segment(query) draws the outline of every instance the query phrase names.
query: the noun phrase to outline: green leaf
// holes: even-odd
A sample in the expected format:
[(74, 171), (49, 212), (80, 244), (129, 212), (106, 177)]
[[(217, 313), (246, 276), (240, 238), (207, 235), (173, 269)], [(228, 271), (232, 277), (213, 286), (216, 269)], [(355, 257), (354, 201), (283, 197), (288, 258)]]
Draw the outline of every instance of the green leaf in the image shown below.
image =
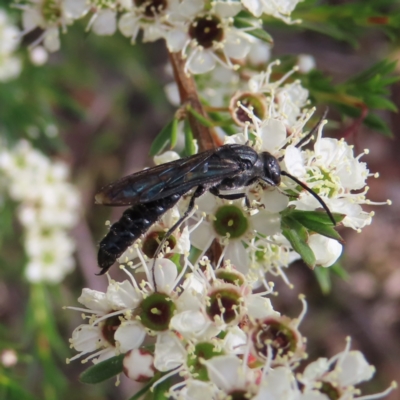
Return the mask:
[(159, 384), (154, 387), (153, 397), (152, 395), (151, 399), (154, 400), (168, 400), (170, 397), (165, 394), (168, 393), (169, 388), (172, 386), (172, 378), (170, 378), (163, 381)]
[(153, 157), (161, 151), (166, 147), (167, 143), (172, 141), (171, 138), (175, 137), (176, 133), (174, 133), (174, 129), (176, 129), (176, 127), (175, 118), (169, 122), (161, 131), (154, 140), (151, 146), (150, 150), (149, 155)]
[[(287, 214), (294, 218), (301, 220), (309, 220), (318, 223), (333, 226), (332, 222), (329, 216), (326, 212), (322, 211), (308, 211), (296, 210), (292, 210)], [(336, 223), (340, 223), (345, 217), (345, 214), (335, 213), (331, 213)]]
[(350, 276), (348, 272), (344, 269), (340, 262), (341, 261), (338, 261), (330, 267), (329, 268), (332, 272), (333, 273), (342, 279), (346, 281), (349, 280)]
[(142, 398), (142, 396), (149, 392), (150, 389), (153, 383), (153, 380), (151, 380), (134, 395), (128, 400), (137, 400), (141, 398)]
[(210, 128), (214, 126), (214, 124), (208, 119), (199, 113), (189, 105), (188, 104), (187, 109), (203, 126)]
[(372, 113), (368, 114), (364, 121), (365, 125), (369, 126), (369, 127), (379, 131), (385, 135), (386, 137), (393, 138), (394, 136), (387, 124), (381, 117), (376, 114)]
[(175, 117), (172, 121), (171, 133), (170, 138), (170, 149), (173, 149), (176, 145), (178, 137), (178, 121)]
[[(256, 28), (252, 29), (246, 30), (246, 33), (255, 37), (265, 42), (269, 43), (273, 43), (273, 39), (272, 36), (263, 29), (259, 28)], [(249, 28), (254, 27), (254, 25), (252, 21), (248, 19), (239, 17), (234, 18), (234, 26), (237, 28)]]
[(167, 373), (160, 373), (158, 372), (151, 380), (146, 383), (144, 387), (143, 387), (128, 400), (139, 400), (145, 395), (144, 399), (159, 400), (163, 400), (169, 398), (164, 396), (164, 394), (171, 386), (171, 378), (164, 381), (160, 382), (160, 384), (156, 385), (151, 392), (150, 389), (154, 383), (164, 376)]
[[(288, 214), (292, 218), (311, 231), (336, 240), (343, 242), (342, 238), (339, 234), (334, 228), (332, 222), (329, 217), (327, 213), (323, 212), (313, 211), (306, 211), (294, 210)], [(333, 216), (336, 222), (340, 222), (346, 216), (341, 214), (334, 214)]]
[(321, 289), (322, 293), (326, 295), (330, 293), (331, 289), (330, 268), (318, 267), (314, 269), (314, 273), (317, 280)]
[(10, 400), (36, 400), (37, 398), (28, 392), (22, 387), (21, 382), (14, 379), (6, 375), (5, 371), (3, 370), (0, 375), (0, 398)]
[(188, 156), (195, 154), (196, 150), (193, 139), (193, 134), (187, 121), (185, 121), (184, 131), (185, 137), (185, 154)]
[(300, 254), (303, 260), (309, 267), (313, 269), (316, 263), (315, 256), (311, 248), (307, 243), (308, 235), (307, 231), (299, 222), (292, 218), (288, 216), (284, 216), (282, 219), (282, 233), (290, 243), (295, 251)]
[(123, 371), (123, 361), (125, 354), (122, 354), (103, 361), (90, 367), (86, 370), (80, 375), (80, 380), (82, 383), (93, 384), (99, 383), (104, 381), (117, 375)]

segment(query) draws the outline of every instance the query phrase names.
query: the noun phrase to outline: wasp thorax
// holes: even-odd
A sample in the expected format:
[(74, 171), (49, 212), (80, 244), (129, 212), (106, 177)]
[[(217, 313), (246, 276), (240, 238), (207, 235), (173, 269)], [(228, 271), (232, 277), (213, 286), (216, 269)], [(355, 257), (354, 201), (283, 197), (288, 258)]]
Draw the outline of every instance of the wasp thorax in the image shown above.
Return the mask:
[(196, 377), (196, 379), (203, 381), (208, 381), (209, 379), (207, 369), (205, 365), (201, 363), (201, 359), (206, 360), (210, 359), (216, 356), (225, 354), (221, 350), (217, 350), (214, 344), (206, 342), (196, 344), (194, 351), (189, 354), (187, 358), (187, 365), (189, 369), (191, 374)]
[(115, 346), (115, 340), (114, 336), (116, 331), (120, 325), (121, 324), (121, 320), (119, 316), (112, 316), (114, 317), (107, 318), (104, 322), (102, 326), (101, 331), (103, 337), (107, 342), (113, 346)]
[(238, 207), (234, 205), (226, 205), (219, 207), (214, 216), (213, 227), (217, 234), (222, 237), (226, 237), (234, 239), (242, 237), (247, 231), (249, 227), (249, 222), (246, 216), (242, 210)]
[(252, 334), (252, 341), (255, 354), (259, 359), (264, 360), (268, 358), (277, 362), (287, 361), (294, 357), (298, 359), (300, 355), (299, 352), (303, 347), (302, 339), (300, 333), (290, 325), (291, 319), (284, 317), (280, 317), (278, 318), (269, 318), (259, 322)]
[(162, 14), (163, 12), (167, 7), (167, 0), (134, 0), (135, 5), (142, 10), (144, 17), (153, 18), (158, 14)]
[(209, 298), (207, 310), (207, 316), (214, 321), (220, 321), (224, 323), (233, 323), (237, 321), (240, 317), (241, 308), (242, 302), (242, 297), (238, 290), (235, 286), (226, 284), (222, 287), (215, 290), (209, 294)]
[[(153, 231), (144, 238), (142, 246), (142, 250), (145, 255), (150, 258), (154, 258), (156, 252), (158, 247), (165, 235), (165, 232), (161, 231)], [(168, 239), (163, 247), (168, 248), (172, 250), (176, 245), (177, 241), (175, 237), (172, 235), (168, 237)]]
[(174, 312), (176, 308), (174, 303), (168, 295), (161, 293), (153, 293), (144, 299), (141, 304), (140, 307), (141, 310), (139, 314), (140, 319), (143, 325), (148, 328), (155, 331), (163, 331), (168, 329), (170, 321), (173, 316)]
[(221, 21), (218, 17), (214, 15), (209, 14), (204, 16), (195, 18), (191, 24), (189, 28), (189, 34), (191, 38), (196, 40), (199, 45), (205, 48), (209, 48), (213, 46), (214, 42), (222, 42), (224, 35), (224, 31), (221, 25)]
[(267, 105), (265, 101), (265, 96), (261, 94), (257, 93), (245, 92), (235, 94), (231, 99), (229, 107), (230, 112), (233, 119), (237, 125), (242, 126), (246, 125), (248, 123), (253, 124), (253, 119), (251, 118), (251, 114), (256, 117), (262, 120), (266, 118), (267, 109)]

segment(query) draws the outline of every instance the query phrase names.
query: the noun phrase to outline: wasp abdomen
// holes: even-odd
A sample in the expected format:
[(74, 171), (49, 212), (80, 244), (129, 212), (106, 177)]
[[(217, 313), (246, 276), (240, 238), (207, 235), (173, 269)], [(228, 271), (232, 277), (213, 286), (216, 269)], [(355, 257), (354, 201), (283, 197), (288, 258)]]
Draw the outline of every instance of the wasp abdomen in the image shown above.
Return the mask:
[(99, 275), (104, 274), (112, 265), (125, 251), (133, 243), (153, 225), (166, 211), (174, 206), (184, 193), (177, 193), (161, 199), (151, 202), (134, 205), (125, 211), (118, 222), (114, 223), (110, 228), (110, 230), (100, 243), (98, 255), (98, 264), (102, 269)]

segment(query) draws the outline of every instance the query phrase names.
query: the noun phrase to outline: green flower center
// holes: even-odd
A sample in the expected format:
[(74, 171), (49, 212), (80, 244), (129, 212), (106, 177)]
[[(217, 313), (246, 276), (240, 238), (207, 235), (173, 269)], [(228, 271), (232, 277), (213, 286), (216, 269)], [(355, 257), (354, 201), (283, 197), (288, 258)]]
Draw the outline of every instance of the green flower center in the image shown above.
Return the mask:
[(170, 321), (173, 315), (176, 308), (174, 303), (168, 295), (161, 293), (153, 293), (142, 301), (140, 308), (141, 310), (139, 316), (143, 325), (148, 328), (155, 331), (163, 331), (168, 329)]
[(58, 21), (61, 16), (61, 10), (60, 6), (56, 0), (47, 0), (43, 2), (42, 9), (42, 13), (43, 17), (47, 23), (54, 23), (58, 22)]
[(244, 282), (244, 280), (242, 276), (237, 273), (233, 271), (228, 271), (225, 269), (221, 269), (221, 268), (215, 271), (215, 273), (216, 277), (226, 283), (228, 283), (232, 284), (236, 286), (241, 286)]
[(209, 14), (204, 16), (195, 18), (191, 24), (189, 28), (189, 36), (197, 41), (199, 45), (207, 49), (213, 46), (214, 42), (221, 42), (224, 36), (224, 31), (221, 25), (221, 20), (217, 16)]
[[(325, 195), (330, 198), (334, 197), (337, 193), (338, 184), (337, 184), (329, 173), (329, 172), (320, 169), (320, 174), (316, 175), (312, 170), (308, 170), (306, 174), (310, 177), (307, 181), (310, 183), (318, 182), (318, 184), (312, 186), (313, 191), (320, 195)], [(299, 190), (303, 190), (300, 187)]]
[(209, 380), (208, 374), (206, 366), (201, 363), (200, 359), (204, 359), (207, 360), (219, 355), (224, 355), (223, 351), (217, 351), (214, 344), (205, 342), (203, 343), (198, 343), (195, 347), (194, 352), (189, 355), (187, 359), (187, 364), (191, 372), (198, 380), (205, 381)]
[(249, 225), (248, 219), (241, 209), (234, 205), (226, 205), (221, 207), (217, 210), (213, 224), (214, 229), (219, 236), (223, 237), (227, 236), (234, 239), (243, 236), (247, 232)]
[[(143, 242), (142, 250), (145, 255), (150, 258), (154, 258), (157, 249), (162, 240), (165, 236), (165, 232), (157, 232), (155, 231), (146, 236)], [(177, 242), (174, 236), (171, 235), (164, 244), (164, 248), (168, 247), (172, 250), (176, 245)]]

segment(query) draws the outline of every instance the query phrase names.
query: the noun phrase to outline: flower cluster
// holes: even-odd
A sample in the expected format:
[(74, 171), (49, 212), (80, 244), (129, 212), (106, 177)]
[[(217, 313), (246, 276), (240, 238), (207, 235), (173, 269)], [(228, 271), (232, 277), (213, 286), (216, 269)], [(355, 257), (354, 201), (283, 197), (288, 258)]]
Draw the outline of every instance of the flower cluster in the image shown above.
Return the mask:
[[(118, 29), (134, 43), (141, 32), (144, 42), (151, 42), (160, 39), (164, 39), (170, 52), (180, 52), (186, 59), (186, 71), (196, 74), (205, 73), (220, 65), (233, 69), (238, 68), (238, 63), (247, 56), (251, 57), (252, 50), (260, 41), (255, 38), (255, 30), (262, 28), (257, 18), (266, 13), (291, 24), (290, 15), (299, 1), (259, 1), (216, 1), (210, 2), (203, 0), (149, 0), (145, 1), (115, 0), (26, 0), (15, 5), (23, 11), (23, 20), (24, 34), (39, 28), (43, 32), (30, 46), (34, 47), (43, 42), (45, 48), (50, 52), (57, 51), (60, 47), (60, 32), (66, 32), (68, 25), (81, 18), (91, 14), (87, 29), (99, 35), (113, 35)], [(243, 24), (237, 23), (235, 19), (241, 11), (250, 12), (251, 17)], [(253, 55), (258, 51), (253, 51)]]
[(21, 69), (21, 60), (14, 54), (19, 45), (20, 39), (20, 33), (17, 27), (10, 22), (6, 12), (0, 8), (0, 82), (4, 82), (19, 76)]
[(2, 186), (7, 189), (11, 199), (19, 202), (18, 213), (18, 218), (24, 229), (24, 245), (28, 260), (25, 272), (26, 278), (31, 282), (41, 282), (58, 283), (74, 268), (73, 254), (75, 246), (67, 231), (76, 224), (78, 216), (79, 196), (75, 187), (67, 181), (69, 172), (68, 166), (63, 161), (52, 161), (35, 149), (27, 141), (20, 141), (15, 147), (10, 150), (3, 149), (0, 153), (0, 169)]
[[(220, 197), (207, 193), (196, 199), (196, 206), (185, 225), (176, 229), (168, 239), (158, 255), (159, 244), (187, 209), (190, 195), (170, 210), (120, 257), (119, 262), (128, 279), (120, 283), (108, 277), (109, 285), (106, 293), (85, 289), (78, 300), (85, 308), (68, 307), (81, 312), (86, 322), (74, 329), (70, 346), (79, 352), (71, 360), (82, 358), (96, 363), (124, 353), (123, 372), (132, 380), (153, 382), (153, 387), (173, 376), (176, 381), (167, 394), (175, 399), (232, 398), (321, 400), (362, 398), (356, 385), (371, 378), (374, 370), (359, 351), (351, 351), (349, 341), (344, 351), (329, 360), (322, 358), (310, 363), (301, 375), (297, 370), (307, 357), (306, 340), (298, 329), (306, 311), (306, 304), (302, 295), (303, 311), (295, 318), (280, 314), (273, 307), (269, 296), (276, 295), (273, 284), (266, 277), (280, 276), (287, 280), (283, 269), (303, 255), (289, 231), (307, 232), (303, 245), (309, 247), (315, 258), (315, 266), (330, 267), (341, 254), (342, 245), (326, 213), (315, 210), (322, 206), (339, 213), (344, 225), (358, 230), (371, 222), (372, 215), (364, 212), (360, 206), (367, 202), (365, 185), (369, 172), (365, 163), (353, 155), (353, 149), (342, 140), (322, 138), (323, 121), (316, 125), (314, 143), (310, 146), (311, 136), (304, 130), (315, 110), (308, 107), (308, 91), (297, 81), (287, 81), (293, 70), (277, 81), (271, 81), (274, 62), (265, 72), (252, 75), (247, 84), (231, 96), (229, 111), (238, 133), (225, 137), (225, 144), (250, 146), (258, 153), (267, 153), (279, 163), (282, 173), (280, 185), (270, 185), (260, 182), (236, 190), (218, 193)], [(156, 158), (156, 164), (179, 159), (179, 153), (169, 151)], [(387, 390), (373, 398), (381, 398), (393, 389), (394, 385)], [(219, 250), (216, 256), (211, 250), (216, 243)], [(304, 183), (312, 189), (315, 196), (311, 196)], [(230, 92), (226, 90), (220, 101)]]
[[(215, 399), (228, 398), (318, 400), (353, 399), (361, 393), (355, 386), (372, 378), (375, 370), (359, 351), (350, 351), (350, 339), (344, 351), (329, 359), (321, 358), (308, 364), (301, 375), (297, 372), (298, 366), (307, 358), (306, 341), (299, 330), (299, 326), (306, 313), (306, 304), (302, 296), (303, 310), (297, 319), (282, 315), (275, 311), (267, 295), (271, 292), (255, 293), (247, 277), (230, 266), (215, 270), (205, 257), (194, 266), (188, 259), (179, 274), (177, 264), (166, 258), (148, 263), (141, 254), (141, 266), (136, 266), (135, 272), (140, 269), (144, 272), (145, 279), (140, 282), (128, 271), (124, 269), (129, 279), (120, 283), (109, 279), (109, 285), (106, 293), (85, 289), (78, 300), (85, 308), (68, 307), (83, 313), (82, 317), (88, 321), (75, 329), (70, 340), (71, 347), (80, 352), (67, 362), (83, 357), (85, 362), (91, 359), (96, 363), (116, 355), (125, 354), (123, 361), (123, 372), (131, 379), (143, 382), (152, 380), (153, 388), (166, 379), (173, 377), (179, 382), (170, 387), (167, 395), (177, 399)], [(374, 399), (382, 398), (395, 388), (394, 384), (384, 392), (373, 396)]]

